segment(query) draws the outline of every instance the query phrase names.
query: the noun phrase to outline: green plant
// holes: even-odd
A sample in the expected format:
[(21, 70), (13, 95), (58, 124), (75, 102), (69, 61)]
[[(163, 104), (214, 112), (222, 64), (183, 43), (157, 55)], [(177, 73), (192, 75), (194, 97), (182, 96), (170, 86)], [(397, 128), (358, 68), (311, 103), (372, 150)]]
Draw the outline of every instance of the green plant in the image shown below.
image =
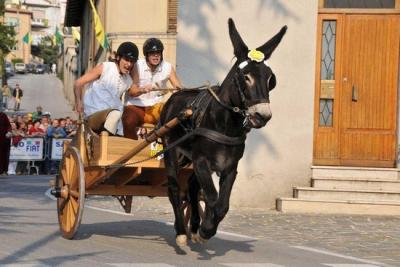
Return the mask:
[(11, 59), (12, 64), (15, 65), (17, 63), (23, 63), (24, 62), (22, 58), (15, 58)]

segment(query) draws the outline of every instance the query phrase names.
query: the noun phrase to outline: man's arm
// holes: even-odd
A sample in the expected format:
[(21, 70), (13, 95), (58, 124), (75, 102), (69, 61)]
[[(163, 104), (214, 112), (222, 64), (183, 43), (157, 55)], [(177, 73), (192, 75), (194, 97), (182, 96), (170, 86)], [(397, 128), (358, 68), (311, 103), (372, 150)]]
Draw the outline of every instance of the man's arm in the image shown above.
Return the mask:
[(174, 68), (172, 66), (171, 69), (171, 73), (169, 79), (169, 80), (173, 87), (178, 89), (182, 89), (183, 87), (178, 77)]
[(133, 97), (136, 97), (149, 92), (152, 90), (151, 85), (149, 86), (144, 87), (140, 88), (139, 85), (139, 76), (138, 71), (136, 63), (131, 73), (132, 81), (132, 85), (128, 91), (129, 95)]
[(88, 83), (98, 79), (101, 75), (103, 71), (103, 64), (100, 64), (90, 70), (85, 74), (75, 81), (74, 86), (75, 106), (75, 110), (79, 113), (83, 113), (83, 108), (82, 95), (83, 87)]

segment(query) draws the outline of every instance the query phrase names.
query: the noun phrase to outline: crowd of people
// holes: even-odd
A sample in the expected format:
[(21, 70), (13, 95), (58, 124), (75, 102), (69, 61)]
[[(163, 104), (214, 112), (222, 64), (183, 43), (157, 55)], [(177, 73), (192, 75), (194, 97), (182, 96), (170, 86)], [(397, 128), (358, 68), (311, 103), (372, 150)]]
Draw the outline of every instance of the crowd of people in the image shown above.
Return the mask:
[[(26, 161), (10, 161), (10, 152), (11, 146), (18, 146), (18, 144), (23, 138), (38, 137), (43, 138), (45, 146), (54, 138), (71, 138), (76, 134), (77, 126), (76, 121), (69, 117), (61, 118), (51, 118), (51, 114), (48, 112), (43, 112), (41, 106), (38, 106), (34, 112), (27, 113), (23, 115), (17, 114), (6, 115), (5, 113), (1, 112), (0, 121), (1, 128), (0, 135), (0, 160), (2, 163), (0, 167), (0, 175), (26, 174), (28, 171)], [(40, 174), (53, 174), (57, 172), (58, 164), (58, 160), (52, 160), (48, 154), (44, 153), (42, 161), (38, 161), (37, 164)]]

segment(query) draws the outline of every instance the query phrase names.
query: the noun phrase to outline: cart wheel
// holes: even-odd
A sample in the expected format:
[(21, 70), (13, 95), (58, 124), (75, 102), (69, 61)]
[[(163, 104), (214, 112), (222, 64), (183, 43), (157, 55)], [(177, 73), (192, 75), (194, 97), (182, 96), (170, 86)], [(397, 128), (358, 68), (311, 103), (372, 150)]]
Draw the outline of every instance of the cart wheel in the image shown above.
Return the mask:
[(77, 148), (70, 145), (66, 150), (61, 161), (59, 174), (57, 176), (56, 184), (61, 190), (61, 196), (57, 200), (57, 204), (58, 218), (61, 232), (63, 237), (67, 239), (72, 239), (78, 228), (81, 222), (83, 212), (85, 197), (85, 180), (83, 163), (79, 152)]

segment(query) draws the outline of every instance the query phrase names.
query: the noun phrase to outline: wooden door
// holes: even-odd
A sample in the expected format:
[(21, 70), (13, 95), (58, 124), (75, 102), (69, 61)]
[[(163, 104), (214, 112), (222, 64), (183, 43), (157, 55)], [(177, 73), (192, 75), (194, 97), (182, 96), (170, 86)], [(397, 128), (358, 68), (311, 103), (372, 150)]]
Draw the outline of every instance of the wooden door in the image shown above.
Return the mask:
[[(314, 164), (384, 167), (394, 167), (396, 160), (396, 146), (397, 142), (396, 133), (398, 90), (400, 22), (399, 15), (374, 15), (347, 14), (336, 16), (337, 25), (336, 34), (336, 41), (335, 74), (328, 83), (334, 88), (334, 93), (331, 93), (333, 114), (331, 125), (321, 125), (320, 121), (316, 121), (314, 132)], [(326, 81), (318, 77), (316, 98), (318, 102), (325, 101), (323, 97), (327, 89)], [(316, 106), (316, 112), (319, 116), (322, 105)]]

